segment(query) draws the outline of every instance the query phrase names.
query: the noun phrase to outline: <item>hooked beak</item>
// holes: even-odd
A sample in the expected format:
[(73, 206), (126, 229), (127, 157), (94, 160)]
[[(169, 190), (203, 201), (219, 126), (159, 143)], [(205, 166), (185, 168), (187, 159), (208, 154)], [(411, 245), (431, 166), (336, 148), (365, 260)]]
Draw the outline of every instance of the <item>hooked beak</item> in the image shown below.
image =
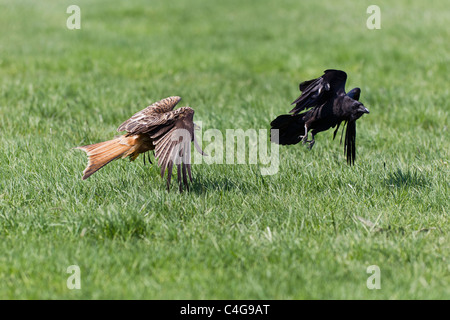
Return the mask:
[(194, 130), (200, 130), (201, 128), (201, 127), (194, 123)]
[(370, 113), (368, 109), (362, 105), (358, 108), (358, 112), (362, 113), (366, 113), (368, 114)]

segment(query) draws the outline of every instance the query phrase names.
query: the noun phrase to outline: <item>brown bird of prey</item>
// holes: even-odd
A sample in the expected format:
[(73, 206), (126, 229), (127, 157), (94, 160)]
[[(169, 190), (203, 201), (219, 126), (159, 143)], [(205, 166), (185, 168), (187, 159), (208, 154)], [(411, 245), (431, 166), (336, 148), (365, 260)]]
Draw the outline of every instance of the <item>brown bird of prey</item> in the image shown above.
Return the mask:
[(154, 150), (158, 163), (161, 168), (161, 177), (163, 177), (167, 168), (167, 189), (169, 190), (173, 166), (177, 165), (177, 172), (179, 188), (182, 192), (182, 183), (189, 190), (187, 174), (192, 183), (191, 162), (191, 141), (194, 141), (195, 148), (203, 155), (205, 155), (198, 144), (194, 134), (195, 125), (193, 121), (194, 111), (191, 107), (183, 107), (173, 110), (182, 98), (173, 96), (154, 103), (134, 115), (119, 126), (118, 132), (125, 131), (127, 133), (112, 140), (90, 145), (82, 146), (77, 148), (86, 152), (88, 157), (88, 164), (83, 173), (83, 181), (113, 160), (129, 157), (132, 162), (142, 153)]
[[(289, 112), (293, 115), (281, 115), (271, 122), (272, 129), (278, 129), (278, 140), (277, 142), (272, 134), (272, 141), (284, 145), (298, 144), (301, 140), (303, 144), (308, 143), (311, 150), (315, 142), (314, 136), (318, 133), (336, 127), (333, 137), (334, 139), (341, 123), (347, 126), (345, 131), (344, 150), (347, 156), (347, 163), (351, 165), (354, 164), (356, 152), (355, 148), (356, 132), (356, 120), (369, 111), (359, 100), (361, 88), (355, 88), (346, 94), (345, 90), (345, 86), (347, 75), (344, 71), (328, 69), (324, 71), (324, 75), (318, 78), (300, 83), (299, 87), (302, 94), (292, 103), (296, 106)], [(311, 140), (308, 140), (308, 133), (311, 133)], [(308, 111), (301, 113), (300, 112), (308, 109)]]

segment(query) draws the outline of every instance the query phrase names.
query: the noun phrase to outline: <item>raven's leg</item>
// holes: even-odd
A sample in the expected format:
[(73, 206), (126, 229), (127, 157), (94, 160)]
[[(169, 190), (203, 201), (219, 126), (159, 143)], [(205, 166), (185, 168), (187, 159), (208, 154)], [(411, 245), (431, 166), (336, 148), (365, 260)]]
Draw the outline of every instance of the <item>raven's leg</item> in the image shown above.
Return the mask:
[(314, 134), (311, 134), (312, 138), (312, 140), (310, 141), (306, 141), (309, 142), (308, 148), (310, 151), (315, 143), (315, 141)]
[(301, 142), (302, 140), (302, 144), (304, 144), (309, 141), (307, 140), (308, 136), (308, 128), (306, 124), (305, 123), (304, 129), (305, 127), (305, 135), (303, 136)]
[(315, 134), (311, 133), (312, 139), (313, 140), (308, 140), (308, 129), (306, 123), (305, 125), (305, 134), (302, 138), (302, 144), (304, 144), (309, 143), (308, 147), (310, 150), (313, 146), (315, 142), (314, 135)]

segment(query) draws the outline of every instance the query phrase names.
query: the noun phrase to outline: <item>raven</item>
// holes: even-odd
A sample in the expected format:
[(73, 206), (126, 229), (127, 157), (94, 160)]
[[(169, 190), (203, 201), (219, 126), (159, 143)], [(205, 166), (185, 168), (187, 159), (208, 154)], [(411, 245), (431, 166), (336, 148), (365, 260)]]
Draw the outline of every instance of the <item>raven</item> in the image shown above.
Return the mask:
[[(309, 149), (312, 148), (315, 142), (314, 136), (318, 133), (336, 127), (333, 136), (334, 139), (342, 121), (346, 125), (346, 129), (344, 143), (344, 151), (347, 157), (347, 163), (351, 165), (354, 164), (355, 156), (356, 120), (369, 111), (359, 100), (361, 89), (356, 87), (346, 94), (345, 90), (345, 86), (347, 75), (344, 71), (331, 69), (327, 69), (321, 77), (300, 83), (299, 87), (302, 94), (291, 104), (296, 106), (289, 112), (293, 115), (281, 115), (271, 122), (271, 129), (279, 130), (278, 141), (275, 141), (273, 134), (271, 141), (283, 145), (298, 144), (301, 140), (303, 144), (309, 143)], [(311, 132), (311, 140), (308, 140), (308, 133)], [(301, 113), (300, 112), (309, 108), (308, 111)]]

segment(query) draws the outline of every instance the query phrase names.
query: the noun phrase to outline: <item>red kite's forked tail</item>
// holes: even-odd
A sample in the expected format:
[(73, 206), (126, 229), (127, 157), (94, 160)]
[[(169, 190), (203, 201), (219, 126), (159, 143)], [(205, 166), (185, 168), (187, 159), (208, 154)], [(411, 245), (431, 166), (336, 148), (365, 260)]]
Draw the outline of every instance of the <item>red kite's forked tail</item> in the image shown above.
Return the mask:
[(132, 161), (136, 158), (139, 153), (133, 154), (136, 150), (139, 144), (138, 141), (137, 136), (128, 136), (123, 135), (115, 139), (95, 144), (78, 147), (75, 149), (80, 149), (86, 152), (88, 157), (88, 164), (86, 168), (83, 172), (83, 180), (87, 179), (94, 173), (109, 163), (114, 160), (132, 155)]

